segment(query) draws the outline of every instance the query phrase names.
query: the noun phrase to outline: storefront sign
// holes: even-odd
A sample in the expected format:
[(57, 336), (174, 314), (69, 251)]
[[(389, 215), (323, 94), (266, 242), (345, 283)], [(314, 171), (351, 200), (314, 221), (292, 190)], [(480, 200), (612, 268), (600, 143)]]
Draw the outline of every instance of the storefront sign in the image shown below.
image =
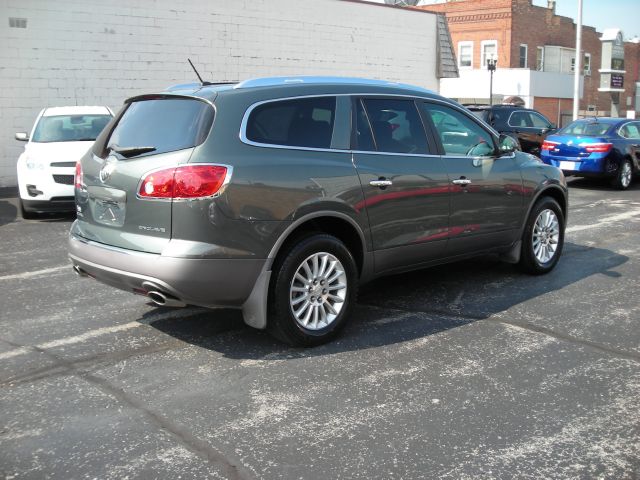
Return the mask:
[(615, 75), (611, 75), (611, 88), (614, 88), (619, 89), (624, 88), (624, 77), (623, 75), (613, 74)]

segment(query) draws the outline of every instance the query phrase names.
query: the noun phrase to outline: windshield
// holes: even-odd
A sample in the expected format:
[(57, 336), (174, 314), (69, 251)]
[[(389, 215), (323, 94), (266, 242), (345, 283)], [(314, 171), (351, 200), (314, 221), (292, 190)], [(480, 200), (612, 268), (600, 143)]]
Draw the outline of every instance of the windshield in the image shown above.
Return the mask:
[(45, 116), (41, 117), (35, 130), (32, 139), (33, 142), (40, 142), (44, 143), (55, 142), (84, 141), (94, 141), (111, 119), (110, 115), (97, 115), (73, 115)]
[(122, 115), (108, 142), (108, 146), (116, 151), (130, 151), (132, 155), (136, 155), (153, 152), (155, 154), (179, 150), (193, 147), (202, 143), (207, 136), (213, 122), (214, 112), (213, 108), (205, 102), (193, 99), (173, 98), (164, 98), (136, 101), (131, 103)]
[(612, 125), (607, 123), (601, 123), (594, 121), (589, 121), (579, 120), (570, 124), (558, 132), (558, 134), (570, 135), (593, 136), (600, 136), (606, 134)]

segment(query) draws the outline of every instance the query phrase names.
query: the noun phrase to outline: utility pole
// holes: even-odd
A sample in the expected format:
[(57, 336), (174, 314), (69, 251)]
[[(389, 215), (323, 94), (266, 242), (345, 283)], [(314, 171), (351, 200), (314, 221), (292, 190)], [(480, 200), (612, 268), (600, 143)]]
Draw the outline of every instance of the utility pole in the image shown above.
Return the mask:
[(580, 100), (579, 96), (580, 78), (582, 63), (582, 51), (581, 47), (582, 33), (582, 22), (583, 0), (578, 0), (578, 13), (576, 29), (576, 56), (574, 66), (575, 67), (574, 74), (574, 88), (573, 111), (573, 118), (574, 122), (578, 118), (579, 104)]

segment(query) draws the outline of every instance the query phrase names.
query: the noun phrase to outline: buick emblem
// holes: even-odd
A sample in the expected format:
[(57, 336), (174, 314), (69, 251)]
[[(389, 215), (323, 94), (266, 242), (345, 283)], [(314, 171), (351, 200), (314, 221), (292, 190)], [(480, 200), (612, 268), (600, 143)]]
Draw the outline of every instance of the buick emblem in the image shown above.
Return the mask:
[(109, 179), (114, 171), (116, 164), (109, 157), (100, 170), (99, 177), (102, 183), (106, 183)]

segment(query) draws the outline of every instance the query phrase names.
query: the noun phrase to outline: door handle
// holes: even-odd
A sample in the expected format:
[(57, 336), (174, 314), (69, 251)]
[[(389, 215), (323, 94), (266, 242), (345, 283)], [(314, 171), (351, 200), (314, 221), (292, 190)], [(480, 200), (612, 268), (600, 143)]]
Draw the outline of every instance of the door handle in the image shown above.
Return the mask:
[(392, 185), (393, 183), (392, 181), (384, 178), (379, 178), (381, 179), (369, 181), (369, 184), (374, 187), (377, 187), (384, 188)]
[(460, 178), (462, 179), (457, 179), (452, 181), (453, 184), (460, 185), (468, 185), (472, 183), (471, 180), (464, 178)]

